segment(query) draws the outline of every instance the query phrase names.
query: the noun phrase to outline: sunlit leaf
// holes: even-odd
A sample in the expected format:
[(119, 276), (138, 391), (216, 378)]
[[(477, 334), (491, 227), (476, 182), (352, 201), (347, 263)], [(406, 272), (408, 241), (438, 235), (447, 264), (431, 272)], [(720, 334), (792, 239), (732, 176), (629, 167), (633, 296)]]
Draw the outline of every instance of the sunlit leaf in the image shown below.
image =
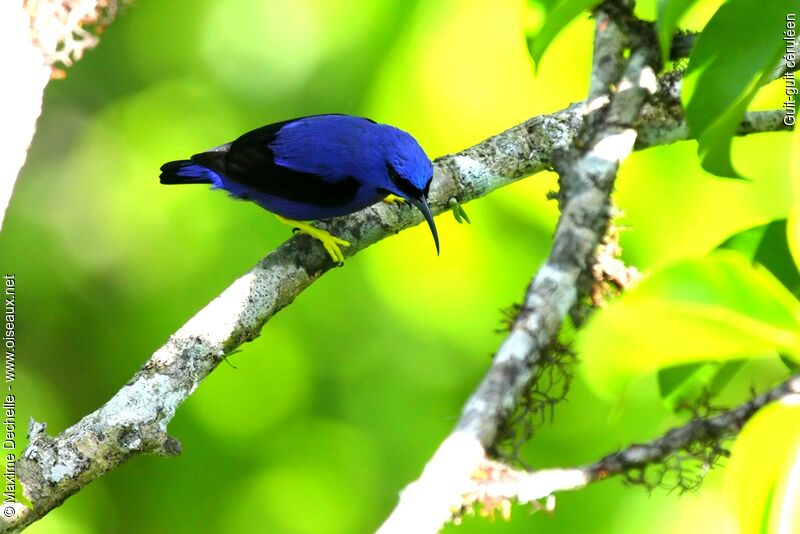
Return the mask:
[(791, 234), (796, 224), (783, 218), (748, 229), (733, 235), (722, 244), (719, 248), (739, 251), (749, 258), (765, 267), (788, 289), (796, 296), (800, 296), (800, 275), (791, 251), (792, 239), (798, 239)]
[(727, 238), (718, 248), (728, 250), (735, 250), (754, 261), (757, 252), (767, 230), (767, 224), (763, 224), (757, 226), (751, 227), (736, 233)]
[(723, 361), (762, 356), (773, 356), (776, 350), (797, 357), (800, 347), (800, 303), (763, 267), (755, 266), (742, 254), (731, 251), (720, 251), (704, 258), (681, 262), (656, 273), (639, 286), (597, 313), (580, 333), (577, 342), (588, 380), (597, 393), (615, 398), (633, 378), (670, 366), (719, 360)]
[(738, 517), (740, 532), (778, 532), (783, 533), (800, 532), (800, 512), (797, 505), (800, 500), (800, 403), (784, 401), (772, 404), (762, 409), (747, 423), (733, 446), (731, 459), (726, 469), (726, 479), (730, 482), (725, 485), (731, 504), (731, 508)]
[(537, 67), (547, 48), (561, 30), (580, 14), (586, 12), (594, 6), (601, 3), (597, 0), (542, 0), (537, 3), (544, 5), (546, 12), (544, 23), (536, 34), (528, 37), (528, 44), (531, 55)]
[(704, 169), (719, 176), (740, 177), (733, 167), (730, 154), (731, 142), (743, 115), (759, 88), (766, 80), (785, 46), (782, 39), (785, 16), (793, 6), (791, 0), (777, 0), (766, 2), (758, 2), (751, 0), (730, 0), (720, 7), (701, 34), (691, 55), (683, 86), (683, 101), (688, 124), (699, 143), (698, 152)]
[(709, 391), (714, 395), (719, 393), (732, 380), (745, 364), (745, 360), (733, 360), (722, 363), (718, 368), (709, 386)]
[(658, 0), (658, 15), (657, 26), (659, 41), (662, 53), (662, 58), (665, 63), (669, 60), (672, 40), (674, 32), (681, 17), (686, 11), (692, 7), (696, 0)]

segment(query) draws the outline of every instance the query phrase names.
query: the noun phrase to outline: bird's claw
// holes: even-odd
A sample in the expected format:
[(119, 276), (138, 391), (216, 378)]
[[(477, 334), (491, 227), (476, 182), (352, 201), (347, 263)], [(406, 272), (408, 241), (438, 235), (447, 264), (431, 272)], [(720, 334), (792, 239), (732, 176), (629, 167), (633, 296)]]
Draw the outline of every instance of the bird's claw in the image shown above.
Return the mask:
[(348, 241), (338, 238), (326, 232), (320, 230), (320, 232), (324, 232), (325, 236), (319, 235), (311, 235), (320, 241), (333, 261), (338, 266), (342, 266), (344, 263), (344, 256), (340, 248), (341, 245), (347, 247), (351, 245)]
[(406, 202), (404, 198), (398, 196), (393, 194), (388, 194), (382, 201), (388, 204), (403, 204)]
[(350, 247), (350, 242), (332, 235), (328, 232), (304, 222), (291, 220), (278, 216), (279, 220), (294, 227), (295, 233), (300, 232), (308, 235), (320, 241), (334, 263), (340, 266), (344, 264), (344, 255), (340, 247)]

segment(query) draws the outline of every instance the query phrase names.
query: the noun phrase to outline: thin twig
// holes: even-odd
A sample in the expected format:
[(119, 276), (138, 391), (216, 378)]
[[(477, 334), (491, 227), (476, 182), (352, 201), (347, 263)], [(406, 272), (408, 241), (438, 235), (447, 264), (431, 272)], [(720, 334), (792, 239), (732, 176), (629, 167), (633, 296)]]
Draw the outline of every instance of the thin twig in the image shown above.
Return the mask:
[(795, 375), (777, 386), (736, 407), (711, 417), (696, 417), (684, 425), (670, 430), (652, 441), (634, 444), (588, 465), (575, 467), (542, 469), (534, 471), (519, 471), (494, 460), (486, 459), (471, 476), (471, 486), (465, 496), (465, 508), (478, 504), (482, 505), (484, 514), (495, 510), (508, 511), (512, 500), (521, 503), (534, 503), (549, 498), (557, 492), (578, 490), (591, 483), (615, 476), (630, 476), (631, 472), (642, 473), (650, 466), (658, 466), (670, 458), (688, 451), (714, 446), (737, 435), (754, 414), (770, 403), (783, 401), (800, 395), (800, 375)]

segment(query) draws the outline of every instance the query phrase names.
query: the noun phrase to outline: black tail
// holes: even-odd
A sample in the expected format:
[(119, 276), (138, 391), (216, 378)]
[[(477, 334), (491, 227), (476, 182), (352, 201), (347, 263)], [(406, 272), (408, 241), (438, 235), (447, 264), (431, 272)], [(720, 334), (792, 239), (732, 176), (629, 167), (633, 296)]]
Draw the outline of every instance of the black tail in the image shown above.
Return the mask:
[(179, 160), (166, 163), (161, 166), (160, 184), (178, 184), (213, 183), (210, 170), (190, 160)]

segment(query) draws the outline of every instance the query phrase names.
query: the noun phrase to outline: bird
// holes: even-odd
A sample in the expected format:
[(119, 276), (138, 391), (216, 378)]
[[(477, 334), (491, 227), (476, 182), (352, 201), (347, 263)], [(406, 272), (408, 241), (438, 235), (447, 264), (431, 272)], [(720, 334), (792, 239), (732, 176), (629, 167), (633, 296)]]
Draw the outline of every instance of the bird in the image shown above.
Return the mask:
[(254, 202), (286, 223), (320, 241), (334, 263), (342, 264), (345, 259), (340, 247), (351, 246), (348, 242), (308, 222), (350, 214), (378, 202), (408, 202), (422, 213), (429, 227), (439, 255), (439, 237), (427, 202), (433, 175), (432, 163), (420, 145), (409, 133), (390, 125), (378, 123), (368, 118), (343, 114), (322, 114), (275, 122), (245, 133), (233, 141), (182, 160), (170, 161), (161, 166), (160, 184), (210, 184), (212, 189), (223, 189), (233, 197)]

